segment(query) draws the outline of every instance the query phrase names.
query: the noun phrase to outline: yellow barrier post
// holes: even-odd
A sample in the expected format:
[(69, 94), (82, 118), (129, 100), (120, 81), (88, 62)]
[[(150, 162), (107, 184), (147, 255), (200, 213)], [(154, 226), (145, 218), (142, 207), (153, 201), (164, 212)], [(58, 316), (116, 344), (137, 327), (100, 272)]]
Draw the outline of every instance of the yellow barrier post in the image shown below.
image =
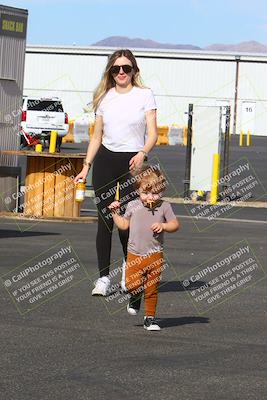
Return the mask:
[(218, 195), (218, 183), (219, 179), (220, 161), (220, 155), (217, 153), (213, 155), (212, 178), (212, 184), (211, 191), (210, 204), (214, 205), (217, 203)]
[(251, 144), (251, 135), (250, 130), (248, 130), (247, 135), (247, 143), (246, 141), (247, 146), (250, 146)]
[(206, 192), (202, 190), (198, 190), (197, 192), (197, 196), (203, 197), (205, 193)]
[(42, 151), (42, 144), (36, 144), (35, 147), (35, 152), (41, 153)]
[(49, 153), (55, 153), (56, 148), (57, 136), (57, 131), (51, 131), (50, 138)]
[(168, 143), (168, 135), (169, 127), (167, 126), (158, 126), (157, 128), (158, 134), (158, 138), (156, 144), (157, 145), (167, 145)]
[(242, 130), (240, 133), (239, 144), (239, 146), (243, 146), (243, 141), (244, 133)]
[(74, 124), (75, 120), (69, 120), (69, 129), (67, 135), (63, 137), (62, 142), (63, 143), (73, 143), (74, 141), (74, 134), (73, 136)]
[(92, 135), (93, 137), (95, 123), (91, 124), (89, 126), (89, 138), (91, 141)]
[(183, 127), (183, 145), (186, 146), (187, 144), (187, 127)]

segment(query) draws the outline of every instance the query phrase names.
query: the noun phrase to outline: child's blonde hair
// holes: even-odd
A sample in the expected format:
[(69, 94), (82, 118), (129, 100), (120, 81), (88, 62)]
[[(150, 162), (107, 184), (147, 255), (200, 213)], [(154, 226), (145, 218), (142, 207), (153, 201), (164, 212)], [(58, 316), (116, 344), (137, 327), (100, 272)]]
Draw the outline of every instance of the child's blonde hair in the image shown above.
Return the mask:
[(163, 192), (166, 188), (167, 182), (165, 177), (161, 170), (157, 167), (156, 166), (146, 165), (141, 168), (136, 176), (136, 185), (137, 189), (143, 188), (142, 189), (142, 190), (147, 191), (153, 191), (153, 193), (158, 194)]

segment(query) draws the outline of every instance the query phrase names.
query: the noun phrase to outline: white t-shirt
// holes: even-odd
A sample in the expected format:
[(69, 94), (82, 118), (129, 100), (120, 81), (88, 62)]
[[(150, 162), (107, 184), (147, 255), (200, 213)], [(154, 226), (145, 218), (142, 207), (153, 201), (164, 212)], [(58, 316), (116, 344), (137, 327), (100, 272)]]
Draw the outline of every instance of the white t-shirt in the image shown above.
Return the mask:
[(109, 90), (101, 101), (95, 113), (103, 117), (103, 133), (102, 144), (111, 151), (118, 152), (137, 152), (143, 148), (145, 142), (146, 132), (146, 125), (145, 112), (157, 108), (154, 97), (151, 89), (145, 88), (141, 88), (134, 86), (128, 93), (118, 93), (114, 87)]

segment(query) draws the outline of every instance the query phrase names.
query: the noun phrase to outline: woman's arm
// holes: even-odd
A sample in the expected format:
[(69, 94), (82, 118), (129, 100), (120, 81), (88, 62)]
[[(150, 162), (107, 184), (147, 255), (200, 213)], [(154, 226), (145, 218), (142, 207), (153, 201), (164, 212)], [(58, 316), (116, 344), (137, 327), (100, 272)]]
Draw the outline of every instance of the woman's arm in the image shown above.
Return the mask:
[(152, 150), (156, 143), (158, 138), (157, 123), (157, 121), (156, 110), (150, 110), (145, 113), (146, 119), (147, 131), (148, 137), (147, 135), (147, 140), (143, 148), (143, 150), (147, 153), (148, 153)]
[(81, 171), (74, 179), (74, 183), (77, 183), (79, 179), (83, 179), (85, 180), (90, 168), (90, 163), (91, 165), (99, 149), (102, 142), (103, 128), (103, 120), (102, 116), (98, 115), (96, 117), (93, 136), (90, 140), (87, 150), (87, 152), (85, 160), (89, 165), (84, 165), (82, 170)]
[(147, 139), (142, 151), (138, 152), (135, 156), (131, 158), (129, 165), (129, 169), (132, 170), (136, 168), (141, 168), (144, 161), (145, 155), (145, 153), (149, 153), (152, 150), (156, 143), (158, 138), (157, 125), (156, 110), (150, 110), (145, 113), (145, 114), (147, 129)]

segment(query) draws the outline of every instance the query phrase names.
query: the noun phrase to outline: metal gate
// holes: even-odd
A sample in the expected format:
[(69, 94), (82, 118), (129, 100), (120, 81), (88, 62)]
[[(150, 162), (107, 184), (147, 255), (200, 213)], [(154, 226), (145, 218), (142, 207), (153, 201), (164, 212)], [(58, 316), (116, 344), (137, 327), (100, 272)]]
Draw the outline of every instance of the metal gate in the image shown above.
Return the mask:
[(223, 176), (227, 173), (228, 168), (229, 150), (229, 140), (230, 106), (194, 106), (190, 103), (188, 114), (188, 134), (185, 179), (185, 197), (190, 197), (190, 191), (199, 191), (210, 192), (212, 188), (213, 158), (217, 154), (219, 158), (223, 151)]

